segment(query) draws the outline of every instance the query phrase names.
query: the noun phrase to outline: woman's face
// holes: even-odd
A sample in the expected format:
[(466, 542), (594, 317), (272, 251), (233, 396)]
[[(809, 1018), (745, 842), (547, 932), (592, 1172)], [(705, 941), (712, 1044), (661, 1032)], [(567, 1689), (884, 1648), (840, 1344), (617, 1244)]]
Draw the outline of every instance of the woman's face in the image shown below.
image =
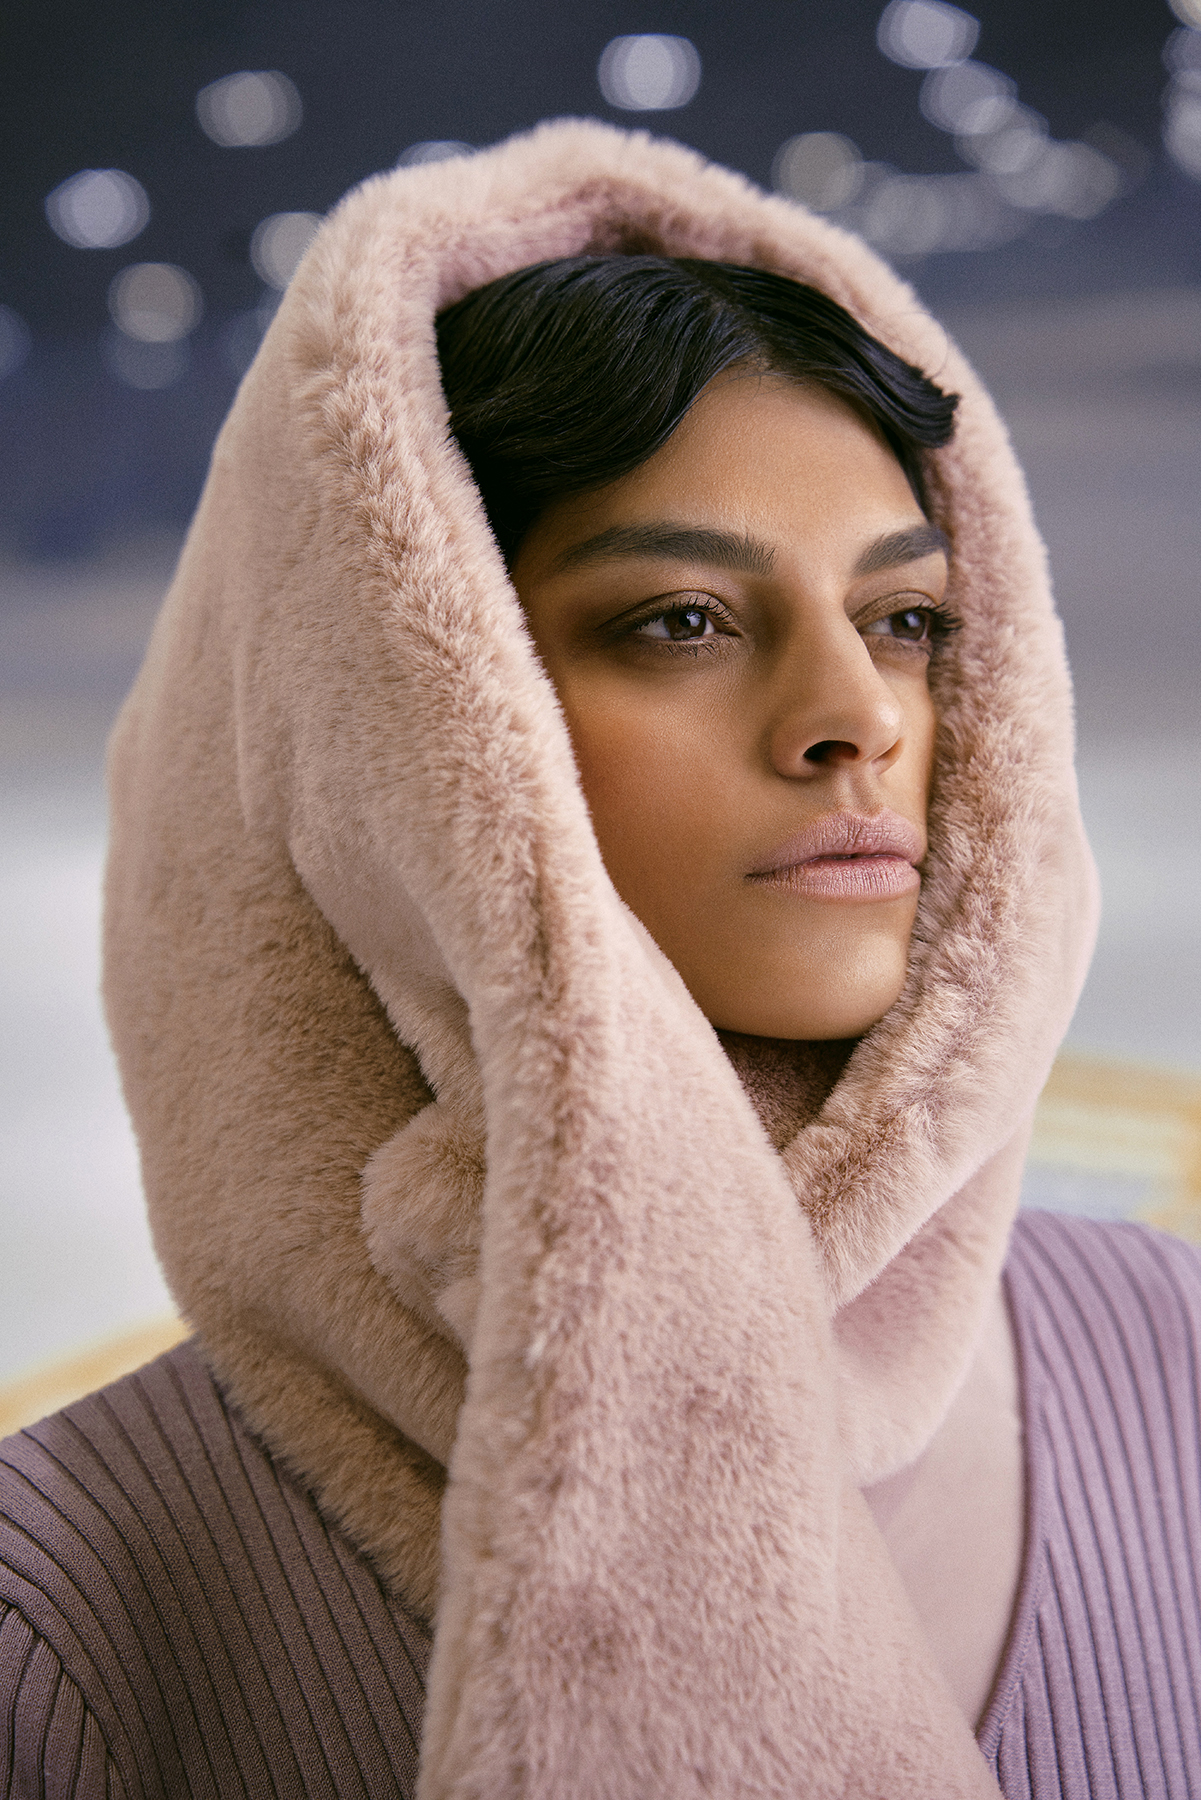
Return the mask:
[(948, 569), (942, 535), (926, 521), (893, 454), (851, 407), (822, 388), (734, 370), (706, 388), (670, 441), (637, 470), (599, 491), (552, 505), (528, 532), (512, 572), (540, 656), (559, 694), (604, 862), (618, 892), (668, 956), (713, 1026), (755, 1035), (806, 1040), (854, 1037), (880, 1018), (901, 993), (920, 884), (935, 723), (926, 673), (938, 636)]

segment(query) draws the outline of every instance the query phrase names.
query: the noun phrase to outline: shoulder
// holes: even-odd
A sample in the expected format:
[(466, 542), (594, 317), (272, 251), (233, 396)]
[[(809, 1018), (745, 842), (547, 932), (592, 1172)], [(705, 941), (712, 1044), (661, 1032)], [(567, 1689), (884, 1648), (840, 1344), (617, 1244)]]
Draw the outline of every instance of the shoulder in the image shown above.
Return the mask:
[(1139, 1223), (1107, 1223), (1048, 1213), (1027, 1212), (1017, 1221), (1006, 1269), (1006, 1285), (1027, 1373), (1040, 1378), (1045, 1391), (1070, 1399), (1073, 1410), (1113, 1419), (1159, 1418), (1176, 1439), (1196, 1440), (1201, 1432), (1201, 1249)]
[(1112, 1223), (1034, 1210), (1021, 1213), (1014, 1229), (1006, 1272), (1010, 1293), (1028, 1309), (1053, 1302), (1056, 1297), (1091, 1309), (1168, 1308), (1153, 1321), (1170, 1330), (1184, 1320), (1201, 1320), (1201, 1248), (1139, 1222)]
[(1019, 1348), (1027, 1472), (1027, 1547), (1024, 1573), (1004, 1668), (979, 1740), (1007, 1791), (1028, 1793), (1032, 1777), (1057, 1793), (1200, 1792), (1184, 1771), (1201, 1769), (1196, 1709), (1178, 1701), (1190, 1692), (1201, 1657), (1201, 1251), (1143, 1224), (1111, 1224), (1034, 1211), (1020, 1216), (1004, 1274)]
[(7, 1728), (0, 1735), (0, 1792), (13, 1796), (60, 1792), (71, 1800), (108, 1800), (124, 1792), (119, 1773), (93, 1711), (86, 1705), (77, 1684), (65, 1673), (61, 1661), (18, 1609), (0, 1600), (0, 1714)]
[(430, 1636), (381, 1585), (365, 1558), (322, 1517), (312, 1498), (276, 1464), (227, 1404), (194, 1344), (187, 1345), (0, 1444), (0, 1643), (0, 1690), (18, 1718), (17, 1744), (48, 1741), (30, 1710), (49, 1677), (31, 1680), (32, 1663), (56, 1668), (128, 1786), (139, 1792), (409, 1793), (415, 1774)]

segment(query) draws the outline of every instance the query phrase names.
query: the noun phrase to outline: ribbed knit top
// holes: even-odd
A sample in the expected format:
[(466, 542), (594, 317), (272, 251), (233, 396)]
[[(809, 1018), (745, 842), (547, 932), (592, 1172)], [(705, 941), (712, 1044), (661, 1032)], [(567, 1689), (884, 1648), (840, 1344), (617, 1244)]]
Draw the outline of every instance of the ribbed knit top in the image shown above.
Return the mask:
[(415, 1785), (430, 1636), (384, 1589), (368, 1563), (321, 1516), (310, 1497), (278, 1468), (223, 1401), (193, 1342), (3, 1443), (0, 1467), (0, 1793), (5, 1799), (160, 1800), (165, 1796), (409, 1800)]
[(1201, 1408), (1201, 1254), (1191, 1246), (1136, 1225), (1103, 1225), (1046, 1214), (1025, 1214), (1016, 1229), (1006, 1272), (1021, 1361), (1028, 1486), (1027, 1551), (1010, 1641), (978, 1739), (1010, 1800), (1161, 1800), (1201, 1796)]
[[(414, 1789), (430, 1634), (385, 1590), (369, 1565), (239, 1422), (190, 1343), (0, 1446), (0, 1796), (85, 1800), (161, 1800), (165, 1796), (410, 1797)], [(1026, 1557), (1010, 1640), (978, 1740), (1008, 1797), (1036, 1800), (1183, 1800), (1201, 1793), (1201, 1600), (1200, 1254), (1148, 1229), (1031, 1214), (1019, 1221), (1005, 1275), (1021, 1353), (1029, 1495)]]

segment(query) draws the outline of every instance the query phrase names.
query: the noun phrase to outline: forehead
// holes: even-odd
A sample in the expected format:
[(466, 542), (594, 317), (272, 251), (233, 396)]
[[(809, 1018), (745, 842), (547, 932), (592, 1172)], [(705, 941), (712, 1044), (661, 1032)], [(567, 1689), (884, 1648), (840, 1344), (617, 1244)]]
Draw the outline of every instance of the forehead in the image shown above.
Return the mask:
[(731, 370), (707, 386), (668, 442), (639, 467), (603, 488), (553, 504), (536, 524), (526, 547), (545, 565), (563, 558), (573, 546), (604, 531), (667, 519), (752, 536), (787, 557), (823, 548), (855, 559), (864, 543), (924, 520), (906, 475), (874, 424), (849, 403), (819, 386), (772, 374)]
[(709, 482), (755, 484), (774, 490), (777, 485), (818, 484), (827, 468), (855, 474), (857, 486), (870, 483), (909, 493), (907, 478), (873, 421), (844, 398), (815, 383), (803, 383), (778, 374), (733, 370), (718, 377), (703, 391), (670, 439), (650, 459), (613, 487), (625, 486), (627, 493), (688, 478), (703, 490)]

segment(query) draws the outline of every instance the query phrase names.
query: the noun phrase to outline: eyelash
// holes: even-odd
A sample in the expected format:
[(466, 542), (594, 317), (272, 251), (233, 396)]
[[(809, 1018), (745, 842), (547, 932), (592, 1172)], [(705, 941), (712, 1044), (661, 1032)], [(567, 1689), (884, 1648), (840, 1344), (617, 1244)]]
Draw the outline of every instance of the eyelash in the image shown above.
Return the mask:
[[(712, 620), (716, 628), (722, 624), (733, 625), (730, 615), (709, 597), (698, 594), (693, 601), (660, 608), (620, 622), (618, 635), (633, 640), (649, 625), (689, 613), (701, 614)], [(909, 612), (922, 613), (929, 621), (927, 638), (920, 640), (895, 639), (900, 643), (914, 643), (935, 650), (951, 635), (961, 628), (962, 622), (947, 606), (939, 602), (925, 601), (921, 606), (896, 608), (869, 621), (869, 625), (876, 625)], [(664, 638), (658, 641), (670, 644), (674, 650), (685, 650), (695, 653), (713, 644), (722, 633), (715, 630), (712, 636), (676, 639)]]
[(872, 619), (862, 629), (865, 633), (873, 626), (912, 612), (923, 615), (928, 621), (927, 635), (923, 640), (897, 639), (898, 642), (919, 643), (935, 651), (950, 636), (961, 628), (962, 622), (944, 603), (923, 600), (921, 605), (897, 607)]
[[(713, 601), (711, 597), (698, 594), (676, 604), (645, 611), (639, 616), (621, 622), (620, 635), (628, 639), (635, 639), (650, 624), (696, 612), (713, 621), (715, 628), (724, 625), (736, 629), (735, 623), (728, 612)], [(683, 649), (695, 652), (712, 644), (722, 633), (716, 628), (713, 635), (692, 639), (663, 639), (659, 641), (672, 644), (673, 649)], [(734, 635), (732, 629), (723, 635)]]

